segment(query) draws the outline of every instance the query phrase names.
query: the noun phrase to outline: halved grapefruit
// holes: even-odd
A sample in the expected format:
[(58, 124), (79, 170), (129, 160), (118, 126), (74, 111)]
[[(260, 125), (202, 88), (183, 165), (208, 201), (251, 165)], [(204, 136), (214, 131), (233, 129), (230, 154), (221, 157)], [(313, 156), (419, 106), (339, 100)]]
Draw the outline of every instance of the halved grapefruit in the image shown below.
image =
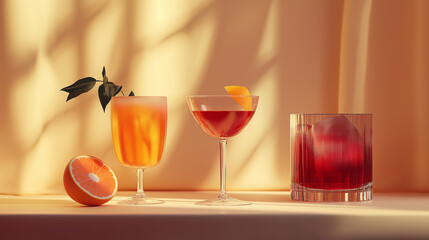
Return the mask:
[(64, 172), (63, 179), (65, 190), (70, 197), (77, 202), (86, 205), (100, 205), (107, 202), (113, 198), (117, 191), (118, 185), (116, 176), (110, 168), (102, 161), (96, 157), (88, 156), (79, 156), (72, 159), (68, 164)]

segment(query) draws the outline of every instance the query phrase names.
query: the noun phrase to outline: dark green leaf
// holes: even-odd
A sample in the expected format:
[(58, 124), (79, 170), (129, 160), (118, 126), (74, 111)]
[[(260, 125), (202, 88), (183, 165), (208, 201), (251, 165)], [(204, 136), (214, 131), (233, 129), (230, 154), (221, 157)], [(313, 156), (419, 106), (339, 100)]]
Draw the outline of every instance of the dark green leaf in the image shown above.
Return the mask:
[(64, 91), (69, 93), (68, 97), (66, 101), (68, 101), (82, 94), (83, 93), (87, 92), (93, 88), (97, 80), (91, 77), (85, 77), (87, 78), (83, 78), (77, 81), (73, 84), (64, 88), (61, 89), (61, 91)]
[[(116, 89), (113, 96), (115, 96), (122, 90), (122, 86), (119, 86), (115, 85), (117, 87), (119, 88), (116, 88)], [(114, 84), (112, 82), (113, 86)]]
[(103, 67), (102, 73), (103, 79), (106, 75), (106, 71), (104, 65)]
[(88, 86), (90, 84), (95, 84), (96, 79), (95, 79), (91, 77), (85, 77), (87, 78), (83, 78), (77, 81), (73, 84), (69, 86), (62, 88), (61, 91), (65, 91), (70, 93), (71, 92), (77, 89), (84, 88)]
[(122, 86), (118, 86), (113, 83), (109, 82), (108, 82), (100, 85), (98, 91), (100, 102), (103, 108), (104, 113), (105, 111), (105, 109), (108, 103), (110, 102), (111, 98), (120, 92), (122, 88)]
[(135, 96), (134, 92), (132, 90), (129, 95), (130, 96)]

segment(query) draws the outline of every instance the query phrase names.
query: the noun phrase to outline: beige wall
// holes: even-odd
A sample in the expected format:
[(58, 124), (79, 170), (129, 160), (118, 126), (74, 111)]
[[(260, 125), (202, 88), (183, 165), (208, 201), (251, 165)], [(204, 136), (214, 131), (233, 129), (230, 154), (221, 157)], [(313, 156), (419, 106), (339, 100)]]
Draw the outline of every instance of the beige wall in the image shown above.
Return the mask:
[(374, 178), (375, 189), (379, 191), (429, 191), (429, 149), (429, 79), (429, 16), (429, 1), (367, 0), (360, 1), (260, 0), (206, 0), (108, 1), (0, 0), (0, 129), (0, 193), (62, 193), (62, 172), (68, 161), (74, 156), (85, 154), (97, 156), (109, 164), (118, 176), (121, 189), (135, 189), (135, 171), (121, 166), (116, 160), (110, 137), (110, 108), (103, 114), (95, 90), (65, 103), (67, 94), (58, 90), (87, 75), (100, 78), (102, 66), (106, 66), (109, 79), (124, 86), (125, 91), (133, 90), (137, 95), (164, 95), (168, 97), (168, 134), (164, 157), (160, 165), (145, 172), (145, 189), (218, 189), (218, 158), (216, 141), (203, 133), (187, 109), (185, 96), (192, 94), (222, 94), (224, 85), (245, 85), (252, 93), (260, 96), (260, 102), (255, 116), (244, 132), (229, 141), (228, 190), (288, 190), (290, 185), (289, 162), (289, 114), (296, 112), (373, 112)]

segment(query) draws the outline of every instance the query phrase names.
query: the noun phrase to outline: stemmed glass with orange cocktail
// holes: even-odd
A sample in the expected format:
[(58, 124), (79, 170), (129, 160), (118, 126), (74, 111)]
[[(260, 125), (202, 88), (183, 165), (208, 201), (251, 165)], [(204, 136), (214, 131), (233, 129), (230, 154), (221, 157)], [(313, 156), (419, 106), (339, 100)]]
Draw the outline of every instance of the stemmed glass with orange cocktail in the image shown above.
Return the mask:
[(146, 168), (156, 166), (159, 162), (162, 156), (165, 142), (167, 119), (167, 101), (166, 97), (139, 96), (121, 96), (112, 98), (111, 109), (111, 126), (114, 148), (119, 162), (126, 167), (131, 167), (136, 169), (138, 178), (136, 195), (129, 200), (121, 201), (118, 204), (137, 205), (156, 204), (163, 203), (163, 201), (147, 197), (144, 193), (143, 188), (143, 173)]

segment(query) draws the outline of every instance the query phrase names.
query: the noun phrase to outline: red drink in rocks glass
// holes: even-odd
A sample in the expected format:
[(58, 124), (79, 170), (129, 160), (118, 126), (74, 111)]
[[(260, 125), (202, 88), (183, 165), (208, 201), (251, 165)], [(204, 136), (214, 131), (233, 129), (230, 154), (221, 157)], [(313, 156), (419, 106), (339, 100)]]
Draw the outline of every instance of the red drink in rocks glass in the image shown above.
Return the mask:
[(290, 114), (291, 138), (291, 196), (292, 200), (311, 201), (364, 201), (372, 199), (372, 114)]

